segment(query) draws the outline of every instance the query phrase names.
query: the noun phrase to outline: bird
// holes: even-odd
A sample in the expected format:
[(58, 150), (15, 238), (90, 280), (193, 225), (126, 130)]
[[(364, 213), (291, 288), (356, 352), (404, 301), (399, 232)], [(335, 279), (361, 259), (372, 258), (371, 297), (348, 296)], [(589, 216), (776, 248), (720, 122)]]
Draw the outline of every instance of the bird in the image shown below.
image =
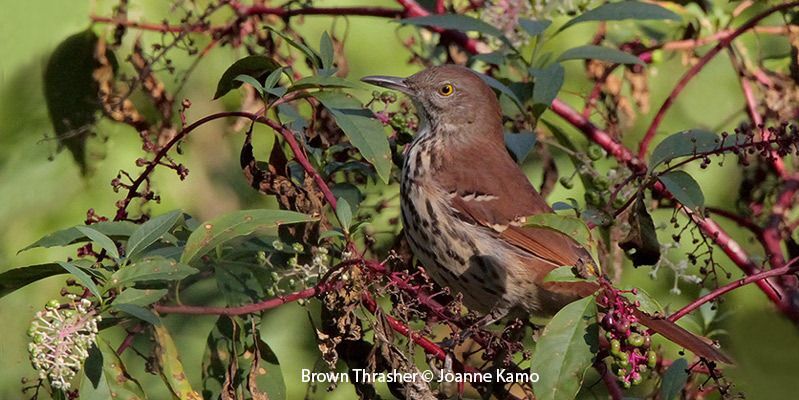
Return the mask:
[[(477, 73), (463, 66), (448, 64), (427, 68), (409, 77), (365, 76), (363, 82), (400, 92), (410, 97), (418, 116), (417, 133), (405, 152), (400, 181), (400, 207), (405, 237), (414, 255), (436, 283), (460, 294), (466, 307), (483, 315), (480, 321), (487, 325), (510, 315), (551, 316), (570, 303), (595, 293), (599, 287), (595, 281), (545, 282), (546, 275), (560, 266), (570, 266), (583, 277), (600, 274), (599, 269), (588, 251), (574, 239), (559, 231), (543, 227), (525, 226), (527, 217), (553, 211), (506, 149), (500, 104), (493, 90)], [(699, 355), (712, 360), (730, 362), (728, 357), (710, 344), (671, 322), (638, 311), (639, 322)]]

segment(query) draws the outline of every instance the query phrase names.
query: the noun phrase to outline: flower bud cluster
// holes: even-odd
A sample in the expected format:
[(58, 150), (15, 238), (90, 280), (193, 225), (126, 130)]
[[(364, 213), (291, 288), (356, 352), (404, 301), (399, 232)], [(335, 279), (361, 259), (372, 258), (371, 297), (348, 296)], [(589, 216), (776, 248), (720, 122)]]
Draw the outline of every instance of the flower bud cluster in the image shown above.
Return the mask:
[(44, 309), (36, 313), (28, 331), (28, 335), (31, 339), (28, 349), (32, 365), (39, 374), (40, 379), (49, 381), (53, 388), (65, 390), (70, 388), (70, 382), (80, 370), (84, 361), (88, 356), (88, 349), (95, 344), (98, 331), (98, 322), (102, 319), (95, 312), (90, 301), (72, 294), (65, 296), (71, 301), (63, 305), (56, 300), (49, 301)]
[[(597, 304), (606, 310), (600, 322), (610, 347), (611, 361), (611, 369), (625, 388), (641, 383), (645, 375), (654, 369), (657, 363), (657, 355), (651, 348), (651, 339), (645, 327), (639, 323), (634, 313), (635, 308), (639, 306), (638, 302), (632, 304), (622, 295), (623, 291), (607, 286), (597, 300)], [(632, 288), (631, 293), (637, 295), (637, 290)]]

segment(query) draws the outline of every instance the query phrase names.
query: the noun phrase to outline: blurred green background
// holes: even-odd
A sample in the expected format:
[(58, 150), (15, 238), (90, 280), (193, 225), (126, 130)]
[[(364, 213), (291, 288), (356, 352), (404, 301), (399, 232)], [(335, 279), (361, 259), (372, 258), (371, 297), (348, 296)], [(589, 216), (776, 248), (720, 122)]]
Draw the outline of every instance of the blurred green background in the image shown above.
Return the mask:
[[(66, 258), (74, 254), (74, 249), (37, 249), (18, 254), (19, 250), (49, 232), (81, 223), (90, 207), (102, 215), (113, 216), (114, 202), (121, 197), (108, 184), (121, 168), (137, 174), (134, 162), (141, 155), (139, 137), (129, 128), (103, 121), (97, 130), (108, 139), (104, 155), (91, 176), (84, 178), (68, 153), (56, 153), (42, 91), (42, 71), (50, 51), (67, 36), (89, 27), (89, 14), (110, 15), (111, 2), (34, 0), (25, 2), (3, 0), (0, 21), (0, 224), (0, 270)], [(726, 371), (738, 389), (752, 399), (795, 399), (799, 386), (794, 369), (799, 361), (799, 335), (795, 327), (778, 315), (755, 286), (734, 291), (721, 306), (720, 313), (726, 317), (718, 325), (728, 333), (720, 339), (738, 363)], [(223, 122), (213, 122), (192, 133), (181, 160), (191, 171), (188, 180), (181, 183), (173, 173), (161, 171), (154, 181), (163, 201), (151, 208), (155, 215), (178, 207), (204, 220), (231, 210), (262, 207), (273, 203), (249, 190), (238, 166), (238, 152), (242, 139)], [(668, 115), (662, 127), (663, 134), (689, 128), (731, 129), (745, 117), (740, 86), (727, 58), (719, 56), (692, 82)], [(5, 364), (0, 371), (0, 398), (21, 398), (20, 377), (35, 377), (27, 359), (25, 332), (32, 316), (48, 299), (55, 298), (65, 278), (55, 276), (0, 299), (0, 314), (4, 318), (0, 355)], [(406, 64), (410, 56), (398, 40), (397, 25), (378, 18), (350, 17), (346, 49), (351, 79), (370, 74), (408, 75), (418, 68)], [(302, 398), (306, 389), (299, 379), (301, 367), (313, 368), (319, 358), (306, 309), (291, 304), (269, 312), (264, 325), (276, 327), (265, 335), (281, 362), (290, 398)], [(234, 90), (221, 101), (211, 102), (217, 80), (227, 66), (244, 54), (228, 47), (217, 49), (200, 63), (182, 95), (194, 103), (188, 114), (190, 121), (238, 103), (239, 95)], [(215, 320), (211, 317), (169, 317), (166, 321), (178, 345), (190, 379), (199, 388), (200, 367), (206, 336)], [(707, 204), (732, 209), (741, 177), (737, 166), (732, 162), (707, 170), (689, 169), (703, 186)], [(656, 281), (649, 278), (649, 268), (627, 269), (622, 283), (643, 287), (672, 310), (690, 301), (698, 292), (684, 283), (682, 296), (669, 293), (674, 278), (670, 270), (661, 270)], [(655, 111), (685, 69), (679, 54), (650, 70), (651, 105)], [(567, 62), (567, 82), (559, 97), (579, 108), (590, 87), (580, 61)], [(129, 18), (156, 22), (170, 15), (167, 1), (132, 1)], [(589, 24), (568, 30), (546, 46), (551, 52), (589, 42), (594, 28)], [(211, 285), (198, 285), (182, 296), (190, 304), (220, 303)], [(333, 18), (307, 17), (299, 30), (312, 40), (332, 26)], [(132, 356), (129, 367), (148, 389), (163, 385), (156, 376), (143, 374), (140, 360)], [(718, 220), (754, 255), (760, 250), (743, 231), (724, 220)], [(569, 191), (559, 185), (549, 199), (550, 203), (570, 197), (583, 199), (579, 184)], [(625, 142), (632, 146), (652, 116), (640, 115)], [(394, 2), (319, 1), (319, 6), (380, 5), (398, 7)], [(758, 43), (762, 51), (778, 53), (788, 48), (786, 40), (772, 39)], [(352, 387), (343, 385), (331, 393), (320, 392), (314, 397), (353, 398)], [(540, 171), (534, 159), (525, 165), (533, 182), (540, 183)], [(557, 153), (561, 174), (569, 175), (574, 168), (568, 159)], [(734, 276), (740, 273), (720, 252), (717, 256)], [(670, 211), (655, 212), (656, 225), (669, 220)], [(178, 69), (187, 65), (186, 58), (175, 57)], [(413, 28), (402, 28), (400, 38), (413, 34)], [(157, 41), (158, 34), (144, 34), (144, 40)], [(668, 240), (670, 233), (663, 231), (660, 239)], [(559, 121), (554, 115), (547, 114), (549, 121)], [(131, 30), (127, 40), (140, 34)], [(578, 140), (582, 140), (572, 129), (566, 128)], [(111, 338), (115, 346), (122, 338)], [(98, 33), (108, 27), (97, 25)]]

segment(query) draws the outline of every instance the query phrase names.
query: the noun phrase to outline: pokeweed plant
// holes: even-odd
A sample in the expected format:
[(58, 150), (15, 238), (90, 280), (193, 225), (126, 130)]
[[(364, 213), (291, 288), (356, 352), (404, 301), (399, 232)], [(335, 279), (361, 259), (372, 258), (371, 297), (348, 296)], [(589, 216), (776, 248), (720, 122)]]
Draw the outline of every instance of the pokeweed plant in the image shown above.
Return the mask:
[[(412, 0), (399, 0), (397, 7), (322, 7), (310, 2), (269, 5), (218, 1), (173, 1), (173, 15), (159, 23), (128, 17), (136, 2), (121, 1), (109, 15), (91, 15), (92, 27), (65, 39), (51, 54), (43, 80), (47, 104), (60, 147), (66, 148), (85, 173), (98, 165), (87, 148), (98, 145), (99, 119), (129, 126), (141, 139), (142, 155), (111, 181), (111, 189), (120, 194), (114, 215), (100, 215), (90, 208), (83, 224), (55, 232), (23, 249), (80, 245), (71, 259), (8, 270), (0, 275), (0, 295), (50, 276), (69, 274), (61, 294), (35, 314), (29, 330), (31, 362), (38, 375), (22, 389), (28, 398), (153, 398), (159, 393), (138, 383), (142, 373), (158, 374), (173, 398), (285, 398), (287, 390), (279, 360), (265, 339), (272, 328), (263, 323), (264, 312), (294, 302), (307, 306), (313, 317), (320, 361), (313, 371), (437, 372), (536, 374), (541, 380), (498, 383), (390, 382), (385, 386), (352, 380), (359, 397), (428, 398), (473, 395), (513, 398), (572, 399), (592, 390), (620, 400), (633, 385), (635, 396), (664, 399), (738, 395), (720, 365), (685, 353), (677, 355), (634, 320), (636, 308), (675, 321), (699, 308), (702, 324), (697, 333), (712, 334), (721, 295), (752, 282), (785, 318), (799, 323), (796, 297), (798, 150), (796, 24), (798, 2), (647, 2), (557, 1), (435, 2), (429, 7)], [(479, 71), (502, 100), (508, 150), (520, 164), (532, 153), (543, 168), (541, 193), (582, 185), (584, 198), (551, 199), (558, 214), (536, 219), (533, 223), (566, 232), (591, 249), (604, 268), (601, 292), (565, 308), (535, 333), (535, 347), (525, 333), (530, 321), (511, 320), (487, 330), (474, 325), (478, 317), (462, 308), (459, 297), (437, 287), (410, 256), (396, 220), (396, 172), (418, 123), (411, 104), (392, 93), (376, 91), (364, 102), (359, 100), (363, 87), (347, 73), (346, 38), (331, 30), (316, 38), (297, 27), (310, 15), (332, 18), (367, 16), (398, 28), (413, 65), (460, 63)], [(222, 118), (241, 136), (240, 166), (251, 189), (276, 200), (274, 209), (240, 210), (203, 222), (180, 210), (151, 216), (146, 205), (161, 200), (152, 178), (156, 170), (172, 170), (181, 181), (192, 176), (175, 155), (199, 127)], [(698, 127), (666, 135), (661, 126), (685, 87), (716, 57), (726, 57), (739, 80), (743, 98), (738, 128), (726, 133)], [(668, 269), (674, 292), (700, 285), (705, 293), (671, 314), (643, 290), (626, 288), (620, 274), (628, 266), (650, 266), (653, 277)], [(163, 322), (172, 314), (217, 315), (200, 367), (181, 364), (174, 335)], [(737, 163), (743, 174), (736, 211), (709, 205), (690, 165), (711, 169), (716, 163)], [(204, 99), (180, 99), (185, 86), (201, 59), (226, 46), (246, 54), (221, 73), (214, 92)], [(650, 120), (640, 121), (650, 108), (650, 80), (676, 54), (687, 66)], [(765, 63), (745, 39), (754, 34), (784, 38), (785, 57)], [(577, 59), (593, 87), (576, 105), (565, 102), (564, 82), (574, 71)], [(184, 304), (181, 290), (212, 281), (224, 305)], [(193, 103), (234, 96), (240, 97), (240, 108), (188, 119)], [(747, 251), (715, 221), (726, 217), (749, 231), (760, 245), (759, 256)], [(577, 46), (553, 51), (549, 44), (579, 26), (594, 33)], [(264, 162), (256, 157), (255, 125), (263, 125), (276, 140)], [(390, 240), (378, 240), (369, 222), (386, 219)], [(132, 353), (148, 360), (145, 372), (126, 368)], [(548, 275), (550, 282), (576, 279), (567, 266)], [(715, 258), (722, 252), (738, 270), (728, 270)], [(570, 169), (562, 174), (555, 156), (570, 160)], [(671, 218), (655, 218), (655, 209), (671, 210)], [(112, 334), (121, 332), (125, 339), (112, 344)], [(592, 386), (596, 378), (604, 382), (603, 390)], [(188, 379), (200, 369), (200, 380)]]

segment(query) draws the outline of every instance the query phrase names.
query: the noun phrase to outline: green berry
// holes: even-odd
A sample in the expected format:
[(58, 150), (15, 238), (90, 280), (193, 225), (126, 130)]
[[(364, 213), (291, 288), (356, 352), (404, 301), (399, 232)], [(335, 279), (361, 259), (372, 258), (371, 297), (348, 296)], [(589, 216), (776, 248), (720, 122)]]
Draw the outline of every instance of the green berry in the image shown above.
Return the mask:
[(564, 177), (566, 176), (559, 178), (559, 182), (567, 189), (570, 189), (574, 187), (571, 177)]
[(57, 300), (53, 299), (49, 301), (46, 306), (48, 308), (56, 309), (56, 308), (60, 307), (60, 303)]
[(655, 368), (657, 364), (657, 354), (653, 351), (649, 350), (646, 355), (647, 359), (647, 363), (646, 365), (650, 368)]
[(641, 335), (637, 333), (632, 333), (627, 339), (627, 343), (632, 346), (635, 347), (639, 347), (643, 345), (645, 341), (644, 336)]
[(611, 342), (611, 354), (615, 356), (618, 356), (616, 355), (620, 354), (620, 341), (616, 339), (613, 339)]
[(600, 196), (597, 192), (593, 191), (586, 191), (585, 196), (586, 202), (590, 205), (600, 205), (601, 201), (601, 197)]
[(591, 160), (595, 161), (598, 160), (604, 156), (603, 151), (600, 147), (595, 145), (592, 145), (588, 147), (588, 156)]

